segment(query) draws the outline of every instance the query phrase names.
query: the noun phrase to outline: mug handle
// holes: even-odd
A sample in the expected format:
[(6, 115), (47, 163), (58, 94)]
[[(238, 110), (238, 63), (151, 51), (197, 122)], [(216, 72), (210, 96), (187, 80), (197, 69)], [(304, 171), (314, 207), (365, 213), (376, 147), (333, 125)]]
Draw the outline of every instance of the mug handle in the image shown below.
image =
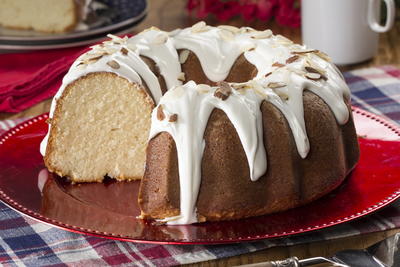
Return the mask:
[(380, 4), (380, 0), (369, 0), (368, 13), (368, 22), (371, 29), (376, 32), (381, 33), (388, 31), (393, 26), (395, 17), (395, 5), (393, 0), (384, 0), (384, 1), (386, 5), (387, 13), (385, 25), (382, 26), (378, 21), (378, 19), (376, 15), (378, 6)]

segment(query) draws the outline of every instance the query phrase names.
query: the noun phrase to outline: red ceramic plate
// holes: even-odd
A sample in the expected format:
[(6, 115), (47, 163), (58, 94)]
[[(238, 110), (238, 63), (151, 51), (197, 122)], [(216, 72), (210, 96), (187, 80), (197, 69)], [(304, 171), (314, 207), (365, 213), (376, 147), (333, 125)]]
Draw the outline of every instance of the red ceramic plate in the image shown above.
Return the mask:
[[(255, 217), (241, 220), (180, 226), (169, 226), (152, 224), (136, 218), (139, 213), (137, 202), (138, 182), (116, 182), (108, 179), (103, 183), (79, 184), (72, 185), (63, 179), (47, 172), (44, 167), (42, 158), (39, 152), (39, 144), (47, 130), (47, 114), (32, 119), (15, 127), (0, 137), (0, 199), (14, 209), (35, 219), (65, 230), (119, 240), (149, 243), (172, 244), (206, 244), (229, 243), (287, 236), (324, 228), (346, 222), (364, 216), (385, 206), (397, 199), (400, 195), (400, 142), (360, 139), (361, 157), (359, 164), (340, 187), (328, 195), (308, 205), (277, 214)], [(355, 108), (353, 112), (359, 134), (371, 137), (383, 136), (387, 139), (398, 140), (400, 136), (400, 129), (379, 117)]]

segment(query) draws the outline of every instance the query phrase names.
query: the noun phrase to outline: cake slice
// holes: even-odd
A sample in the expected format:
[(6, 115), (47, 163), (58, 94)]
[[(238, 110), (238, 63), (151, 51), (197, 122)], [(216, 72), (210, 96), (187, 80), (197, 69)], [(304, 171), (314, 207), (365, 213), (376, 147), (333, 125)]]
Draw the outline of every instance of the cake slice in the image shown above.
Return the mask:
[(44, 158), (45, 163), (49, 170), (63, 176), (68, 176), (73, 182), (87, 182), (102, 181), (105, 175), (121, 180), (141, 179), (143, 172), (143, 168), (145, 160), (145, 153), (150, 125), (150, 117), (154, 104), (152, 100), (141, 85), (129, 81), (112, 73), (98, 72), (100, 73), (91, 73), (78, 79), (67, 86), (58, 102), (51, 122), (50, 134)]
[(32, 30), (51, 33), (60, 33), (69, 31), (74, 29), (79, 22), (85, 15), (85, 11), (89, 2), (88, 0), (0, 0), (0, 25), (11, 28), (19, 29)]
[[(53, 100), (48, 121), (50, 129), (41, 144), (41, 152), (44, 157), (44, 163), (49, 170), (61, 176), (65, 176), (74, 182), (101, 182), (106, 176), (120, 180), (130, 180), (139, 179), (143, 176), (146, 157), (146, 150), (151, 120), (151, 112), (165, 90), (167, 85), (171, 86), (182, 84), (176, 77), (180, 70), (177, 53), (170, 40), (160, 45), (160, 35), (164, 37), (165, 33), (158, 30), (152, 30), (140, 36), (138, 40), (125, 38), (109, 35), (111, 39), (93, 47), (76, 60), (64, 78), (62, 85)], [(163, 53), (165, 59), (161, 62), (157, 62), (152, 58), (158, 53)], [(167, 72), (172, 75), (164, 77), (160, 75)]]

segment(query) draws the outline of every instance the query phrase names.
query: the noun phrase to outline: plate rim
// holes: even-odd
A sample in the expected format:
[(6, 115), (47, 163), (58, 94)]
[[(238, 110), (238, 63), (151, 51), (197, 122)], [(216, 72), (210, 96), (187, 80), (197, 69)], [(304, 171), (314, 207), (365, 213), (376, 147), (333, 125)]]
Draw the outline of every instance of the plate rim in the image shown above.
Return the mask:
[(84, 37), (88, 37), (93, 35), (97, 35), (103, 33), (113, 31), (131, 24), (133, 24), (140, 20), (146, 16), (148, 12), (150, 7), (150, 3), (146, 0), (142, 0), (145, 4), (145, 8), (137, 16), (124, 20), (120, 22), (91, 30), (76, 32), (69, 33), (62, 35), (57, 35), (35, 36), (31, 37), (27, 36), (18, 36), (0, 35), (0, 45), (2, 41), (6, 41), (13, 42), (11, 41), (20, 42), (37, 42), (39, 43), (45, 41), (66, 40), (83, 38)]
[[(397, 188), (392, 194), (381, 200), (377, 203), (368, 207), (365, 207), (363, 211), (320, 225), (309, 226), (305, 229), (297, 229), (285, 232), (253, 236), (249, 236), (233, 238), (209, 239), (205, 239), (201, 241), (190, 241), (170, 239), (161, 240), (152, 240), (128, 237), (119, 234), (109, 233), (67, 224), (44, 216), (23, 206), (16, 201), (9, 197), (0, 189), (0, 200), (11, 209), (31, 218), (35, 220), (57, 228), (71, 232), (120, 241), (124, 241), (136, 243), (180, 245), (207, 245), (230, 244), (244, 242), (248, 242), (267, 239), (281, 238), (291, 236), (309, 233), (310, 232), (328, 228), (364, 217), (387, 206), (400, 198), (400, 188)], [(372, 113), (358, 107), (352, 106), (352, 111), (359, 114), (376, 121), (388, 128), (400, 137), (400, 127), (389, 121), (383, 117)], [(44, 113), (23, 122), (8, 130), (0, 136), (0, 146), (10, 137), (22, 129), (39, 121), (48, 119), (48, 113)]]
[[(108, 37), (103, 34), (94, 35), (86, 38), (79, 39), (69, 42), (64, 43), (48, 44), (34, 44), (36, 45), (28, 44), (2, 44), (0, 41), (0, 54), (2, 50), (10, 50), (11, 52), (16, 51), (34, 51), (50, 49), (57, 49), (75, 47), (87, 45), (94, 44), (103, 40), (104, 40)], [(118, 29), (114, 32), (112, 34), (120, 35), (127, 34), (131, 33), (131, 31), (136, 25), (143, 20), (140, 20), (133, 23), (122, 28)], [(140, 19), (145, 19), (146, 15)]]

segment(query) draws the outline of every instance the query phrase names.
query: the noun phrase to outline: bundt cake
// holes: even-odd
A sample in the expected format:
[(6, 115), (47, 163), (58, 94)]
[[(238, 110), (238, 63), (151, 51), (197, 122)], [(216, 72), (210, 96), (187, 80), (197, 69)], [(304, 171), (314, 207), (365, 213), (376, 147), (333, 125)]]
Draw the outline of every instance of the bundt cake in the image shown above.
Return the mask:
[(189, 28), (167, 32), (152, 28), (130, 38), (113, 37), (79, 57), (63, 80), (63, 84), (54, 99), (51, 107), (48, 133), (40, 146), (47, 169), (76, 182), (101, 181), (105, 175), (121, 180), (142, 179), (138, 200), (141, 207), (141, 218), (154, 219), (170, 224), (181, 224), (242, 218), (282, 211), (310, 202), (328, 193), (341, 184), (358, 160), (359, 150), (349, 104), (349, 90), (340, 73), (325, 54), (294, 43), (280, 35), (273, 35), (270, 30), (258, 31), (248, 27), (239, 28), (228, 26), (211, 27), (201, 22)]
[(0, 25), (10, 28), (30, 30), (51, 33), (60, 33), (74, 30), (78, 23), (86, 17), (88, 6), (91, 0), (33, 0), (0, 0)]

